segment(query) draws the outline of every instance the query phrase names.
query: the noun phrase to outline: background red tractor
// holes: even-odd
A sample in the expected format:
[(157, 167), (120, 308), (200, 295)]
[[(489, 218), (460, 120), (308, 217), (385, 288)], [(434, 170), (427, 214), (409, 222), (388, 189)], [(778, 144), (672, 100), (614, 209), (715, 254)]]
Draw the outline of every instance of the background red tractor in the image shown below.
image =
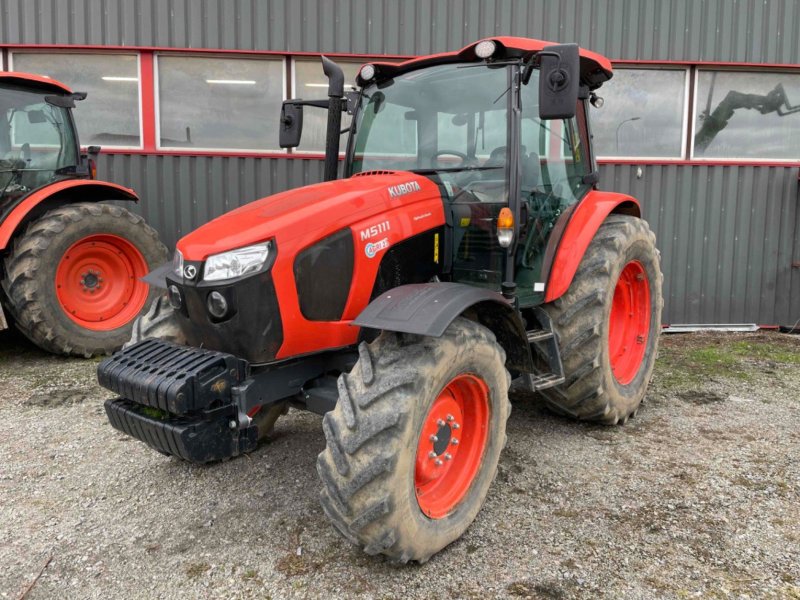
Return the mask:
[[(166, 260), (167, 252), (154, 230), (140, 217), (119, 206), (101, 202), (113, 200), (138, 201), (133, 190), (95, 179), (94, 160), (82, 154), (71, 113), (75, 100), (85, 99), (85, 94), (72, 92), (66, 85), (52, 79), (24, 73), (4, 72), (0, 74), (0, 250), (2, 254), (2, 306), (18, 329), (41, 348), (53, 352), (86, 357), (112, 352), (129, 339), (132, 323), (156, 295), (141, 278)], [(7, 327), (6, 317), (0, 308), (0, 326)], [(100, 149), (91, 147), (92, 156)]]
[[(289, 406), (320, 413), (327, 446), (317, 460), (323, 509), (340, 533), (372, 554), (383, 553), (398, 561), (423, 561), (459, 537), (476, 517), (496, 473), (510, 411), (508, 389), (513, 379), (545, 396), (547, 404), (562, 414), (609, 423), (624, 422), (638, 411), (653, 370), (660, 326), (662, 277), (654, 238), (633, 197), (599, 191), (587, 110), (597, 88), (612, 76), (609, 60), (573, 45), (552, 45), (536, 40), (499, 36), (456, 51), (397, 63), (374, 63), (361, 67), (358, 92), (344, 95), (342, 70), (325, 57), (322, 64), (329, 81), (328, 100), (286, 100), (281, 117), (281, 146), (299, 144), (305, 106), (328, 108), (326, 181), (258, 200), (212, 221), (178, 241), (174, 263), (159, 270), (168, 291), (135, 326), (134, 344), (99, 365), (99, 382), (120, 396), (105, 402), (111, 424), (164, 453), (195, 462), (215, 461), (250, 451)], [(353, 112), (342, 179), (337, 176), (341, 115)]]

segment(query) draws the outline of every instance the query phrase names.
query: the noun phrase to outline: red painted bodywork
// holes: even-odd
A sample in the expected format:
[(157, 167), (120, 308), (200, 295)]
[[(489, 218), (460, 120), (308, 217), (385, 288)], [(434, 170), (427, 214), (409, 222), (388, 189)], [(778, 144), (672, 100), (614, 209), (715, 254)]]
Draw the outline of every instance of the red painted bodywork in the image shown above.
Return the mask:
[(566, 292), (588, 247), (602, 223), (609, 214), (616, 211), (641, 217), (641, 211), (638, 201), (629, 195), (592, 190), (579, 202), (573, 213), (561, 239), (552, 264), (545, 294), (545, 302), (550, 302), (558, 298)]
[(42, 187), (29, 194), (19, 205), (15, 207), (4, 221), (0, 225), (0, 250), (5, 249), (20, 225), (31, 211), (44, 201), (57, 195), (66, 202), (78, 201), (123, 200), (138, 201), (138, 195), (131, 189), (112, 183), (93, 180), (76, 179), (58, 181)]
[(20, 72), (4, 72), (0, 71), (0, 82), (4, 82), (11, 83), (34, 89), (59, 93), (71, 94), (72, 90), (64, 84), (54, 79), (38, 75)]
[[(202, 261), (211, 255), (271, 239), (275, 241), (277, 253), (272, 273), (281, 312), (284, 341), (275, 358), (285, 358), (350, 345), (356, 342), (359, 328), (350, 326), (351, 322), (368, 304), (381, 259), (390, 246), (410, 237), (444, 224), (445, 220), (443, 203), (438, 187), (428, 179), (410, 172), (398, 171), (390, 174), (364, 175), (306, 186), (261, 199), (221, 216), (182, 238), (177, 245), (185, 260)], [(335, 322), (308, 321), (301, 313), (293, 272), (295, 258), (299, 252), (343, 228), (351, 228), (354, 245), (354, 261), (353, 282), (342, 319)], [(392, 197), (388, 188), (416, 181), (420, 188)], [(381, 232), (366, 238), (361, 234), (374, 226)], [(382, 242), (374, 253), (367, 253), (368, 245)]]
[[(495, 53), (495, 57), (501, 58), (512, 54), (516, 56), (538, 52), (555, 43), (536, 39), (507, 36), (485, 38), (468, 45), (457, 51), (441, 53), (414, 58), (400, 63), (378, 62), (370, 62), (378, 68), (382, 76), (391, 76), (427, 66), (452, 62), (481, 60), (475, 57), (474, 47), (481, 41), (491, 40), (498, 44), (499, 48)], [(610, 60), (599, 54), (580, 48), (581, 73), (602, 72), (606, 81), (612, 77), (612, 66)], [(359, 76), (358, 83), (363, 83)]]

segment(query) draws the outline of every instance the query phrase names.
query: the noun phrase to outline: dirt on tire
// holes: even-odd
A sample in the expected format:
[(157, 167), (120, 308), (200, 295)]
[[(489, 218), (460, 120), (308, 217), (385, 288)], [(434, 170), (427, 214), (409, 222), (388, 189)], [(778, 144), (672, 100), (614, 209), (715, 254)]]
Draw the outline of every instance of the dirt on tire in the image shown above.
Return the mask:
[[(384, 333), (370, 345), (363, 343), (359, 346), (359, 361), (351, 372), (339, 377), (339, 403), (322, 419), (327, 448), (318, 456), (317, 468), (322, 484), (321, 500), (324, 512), (343, 536), (370, 554), (382, 554), (403, 563), (413, 560), (424, 563), (435, 553), (460, 537), (477, 516), (496, 473), (500, 453), (506, 442), (505, 427), (510, 411), (508, 396), (510, 377), (505, 368), (505, 353), (487, 328), (463, 318), (457, 318), (440, 338)], [(416, 452), (421, 429), (429, 408), (449, 381), (465, 372), (477, 374), (487, 385), (491, 396), (489, 428), (483, 459), (466, 494), (444, 518), (428, 519), (417, 503), (414, 480)]]
[[(623, 423), (638, 410), (652, 375), (657, 353), (662, 307), (662, 277), (654, 235), (645, 220), (625, 215), (610, 215), (602, 225), (585, 253), (568, 291), (560, 298), (543, 306), (551, 318), (559, 343), (565, 378), (564, 384), (541, 391), (546, 403), (554, 412), (580, 419), (612, 424)], [(636, 261), (642, 265), (649, 284), (651, 309), (644, 356), (636, 374), (629, 383), (622, 385), (614, 375), (609, 354), (609, 318), (616, 285), (622, 271), (629, 261)]]
[[(154, 229), (147, 225), (143, 218), (121, 207), (103, 203), (80, 202), (67, 204), (51, 210), (30, 223), (14, 240), (11, 252), (6, 257), (4, 263), (6, 276), (3, 280), (4, 303), (18, 330), (39, 347), (53, 353), (84, 357), (108, 354), (117, 349), (129, 340), (133, 319), (113, 329), (103, 331), (86, 329), (68, 316), (57, 298), (56, 285), (56, 270), (66, 250), (76, 242), (89, 236), (105, 234), (117, 236), (136, 247), (151, 270), (167, 261), (167, 251)], [(148, 307), (159, 291), (151, 288), (143, 305), (143, 310)]]

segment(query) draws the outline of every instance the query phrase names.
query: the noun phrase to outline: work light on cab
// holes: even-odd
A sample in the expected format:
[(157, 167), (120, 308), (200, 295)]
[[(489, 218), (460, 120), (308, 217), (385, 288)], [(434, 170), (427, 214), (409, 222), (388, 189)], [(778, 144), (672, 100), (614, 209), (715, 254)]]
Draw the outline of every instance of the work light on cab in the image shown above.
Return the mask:
[(374, 65), (370, 64), (366, 64), (361, 67), (360, 76), (363, 81), (370, 81), (375, 75), (375, 69)]
[(206, 261), (203, 273), (203, 281), (219, 281), (237, 278), (260, 270), (264, 265), (270, 254), (271, 242), (258, 244), (211, 256)]
[(491, 40), (484, 40), (475, 45), (475, 53), (477, 57), (483, 59), (487, 59), (491, 57), (494, 53), (496, 49), (496, 43)]

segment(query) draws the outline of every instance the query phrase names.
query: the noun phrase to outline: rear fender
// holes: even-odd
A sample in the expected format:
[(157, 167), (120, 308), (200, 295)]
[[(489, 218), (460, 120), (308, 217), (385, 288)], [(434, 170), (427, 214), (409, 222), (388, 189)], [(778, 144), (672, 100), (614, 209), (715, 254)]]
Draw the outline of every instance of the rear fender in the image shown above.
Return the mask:
[(610, 214), (615, 213), (641, 217), (641, 210), (638, 201), (632, 197), (622, 194), (592, 190), (579, 202), (571, 212), (563, 215), (568, 221), (561, 237), (551, 236), (550, 244), (557, 246), (549, 270), (544, 301), (550, 302), (560, 297), (567, 291), (588, 247), (602, 223)]
[(85, 202), (92, 202), (110, 200), (138, 201), (138, 196), (133, 190), (113, 183), (93, 180), (74, 179), (55, 182), (37, 189), (21, 198), (14, 204), (6, 209), (0, 217), (3, 221), (0, 225), (0, 250), (7, 248), (10, 241), (18, 230), (31, 218), (38, 215), (45, 202), (48, 209), (61, 204), (80, 201)]
[(498, 293), (485, 289), (458, 283), (441, 282), (398, 286), (382, 294), (372, 301), (358, 316), (353, 323), (362, 327), (390, 331), (437, 337), (442, 335), (455, 318), (463, 316), (484, 325), (493, 332), (506, 353), (506, 363), (509, 368), (517, 371), (532, 372), (533, 365), (524, 325), (517, 311)]

